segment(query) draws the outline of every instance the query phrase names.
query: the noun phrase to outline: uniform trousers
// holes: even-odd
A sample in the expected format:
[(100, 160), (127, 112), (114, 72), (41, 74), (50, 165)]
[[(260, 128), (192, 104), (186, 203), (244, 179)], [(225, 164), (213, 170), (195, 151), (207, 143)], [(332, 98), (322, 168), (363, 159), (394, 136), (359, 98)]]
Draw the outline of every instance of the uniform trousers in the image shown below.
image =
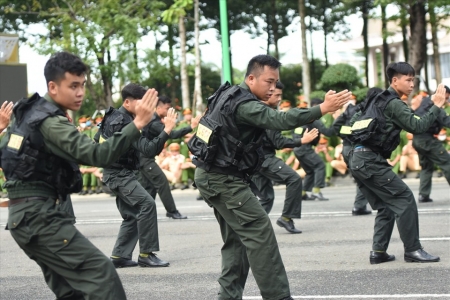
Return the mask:
[(209, 205), (214, 208), (214, 213), (219, 224), (222, 237), (224, 243), (221, 250), (222, 258), (222, 272), (218, 281), (220, 285), (219, 299), (242, 299), (243, 292), (250, 267), (264, 300), (278, 300), (290, 296), (290, 290), (286, 272), (283, 264), (274, 232), (270, 219), (249, 187), (241, 178), (210, 172), (197, 168), (195, 175), (195, 182), (202, 196)]
[(313, 187), (321, 188), (325, 187), (325, 165), (323, 161), (310, 145), (305, 145), (303, 146), (294, 148), (294, 153), (296, 157), (299, 161), (303, 170), (307, 173), (303, 181), (303, 190), (308, 191), (312, 191)]
[[(364, 209), (367, 207), (368, 201), (361, 191), (357, 185), (356, 190), (356, 194), (354, 204), (354, 208), (359, 209)], [(352, 145), (345, 142), (344, 143), (343, 150), (342, 152), (344, 160), (346, 162), (348, 169), (349, 167), (349, 154), (352, 149)]]
[(171, 191), (169, 183), (165, 175), (154, 159), (145, 158), (141, 157), (140, 162), (141, 163), (139, 172), (138, 179), (140, 183), (151, 196), (154, 200), (155, 199), (157, 192), (167, 212), (173, 213), (177, 211), (177, 209)]
[(266, 212), (269, 214), (273, 206), (275, 195), (273, 186), (273, 182), (286, 184), (286, 191), (283, 209), (282, 216), (292, 218), (301, 218), (302, 192), (302, 182), (301, 178), (296, 171), (295, 171), (282, 160), (276, 157), (268, 157), (264, 161), (260, 170), (252, 176), (252, 180), (259, 192), (260, 202)]
[(113, 265), (109, 259), (74, 227), (74, 217), (64, 210), (56, 203), (54, 197), (46, 200), (32, 200), (10, 206), (9, 211), (8, 227), (13, 238), (26, 254), (40, 266), (47, 284), (58, 299), (67, 299), (76, 300), (80, 299), (95, 300), (127, 299), (119, 277)]
[(418, 152), (420, 164), (422, 169), (420, 173), (420, 179), (419, 194), (423, 196), (428, 196), (431, 194), (432, 182), (432, 177), (435, 165), (440, 167), (448, 183), (450, 184), (450, 154), (445, 149), (442, 142), (430, 136), (431, 137), (414, 136), (413, 141), (413, 146), (416, 150)]
[(159, 242), (156, 204), (154, 200), (141, 185), (137, 180), (134, 171), (124, 170), (111, 171), (110, 169), (105, 169), (103, 179), (105, 183), (116, 195), (116, 204), (123, 219), (116, 242), (113, 249), (112, 256), (116, 256), (128, 259), (132, 259), (132, 254), (139, 239), (140, 253), (147, 253), (159, 251)]
[(375, 220), (373, 242), (372, 250), (379, 251), (387, 251), (394, 226), (396, 221), (400, 236), (404, 246), (405, 252), (410, 252), (415, 251), (421, 248), (419, 237), (419, 224), (417, 206), (412, 192), (406, 184), (392, 171), (392, 167), (388, 163), (381, 155), (375, 152), (358, 152), (350, 151), (349, 156), (350, 170), (360, 189), (374, 210), (378, 210)]

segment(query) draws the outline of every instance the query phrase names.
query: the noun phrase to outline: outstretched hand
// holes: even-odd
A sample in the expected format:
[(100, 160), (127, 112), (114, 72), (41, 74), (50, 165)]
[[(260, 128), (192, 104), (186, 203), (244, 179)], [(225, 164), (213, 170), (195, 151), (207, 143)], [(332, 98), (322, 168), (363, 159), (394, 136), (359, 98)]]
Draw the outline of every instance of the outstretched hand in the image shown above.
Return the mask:
[(138, 130), (140, 130), (149, 123), (153, 115), (158, 99), (158, 92), (154, 89), (149, 89), (145, 94), (142, 99), (138, 100), (137, 101), (135, 109), (136, 109), (136, 116), (134, 122)]
[(301, 140), (302, 144), (307, 144), (314, 140), (317, 136), (318, 136), (319, 132), (317, 128), (314, 128), (310, 130), (312, 131), (308, 131), (308, 129), (306, 129)]
[(199, 115), (197, 116), (191, 120), (191, 124), (190, 125), (192, 129), (196, 128), (197, 127), (202, 116), (203, 115)]
[(168, 111), (166, 117), (164, 117), (163, 122), (165, 126), (164, 129), (164, 130), (168, 135), (172, 131), (175, 126), (177, 122), (177, 120), (178, 114), (175, 109), (171, 107)]
[(14, 103), (12, 102), (4, 101), (0, 108), (0, 132), (4, 130), (9, 125), (10, 119), (13, 109)]
[(338, 93), (336, 93), (336, 91), (331, 90), (326, 93), (324, 101), (320, 106), (321, 111), (323, 115), (330, 112), (334, 112), (340, 108), (350, 100), (351, 100), (351, 96), (352, 94), (349, 90), (344, 90)]
[(445, 95), (446, 91), (445, 86), (442, 82), (441, 84), (439, 84), (435, 93), (435, 94), (431, 96), (431, 100), (432, 100), (434, 104), (440, 108), (445, 104), (446, 100)]

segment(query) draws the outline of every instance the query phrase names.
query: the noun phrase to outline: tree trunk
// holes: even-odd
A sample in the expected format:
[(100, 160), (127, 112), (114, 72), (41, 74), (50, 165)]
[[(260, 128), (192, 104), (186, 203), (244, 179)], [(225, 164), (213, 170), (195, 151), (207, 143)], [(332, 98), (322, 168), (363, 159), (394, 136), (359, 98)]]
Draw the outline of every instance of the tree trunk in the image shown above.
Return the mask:
[(402, 44), (405, 60), (407, 63), (409, 60), (408, 39), (407, 36), (407, 22), (406, 14), (404, 9), (401, 9), (401, 22), (402, 40)]
[(364, 45), (364, 49), (365, 67), (366, 87), (369, 87), (369, 77), (368, 56), (369, 52), (368, 41), (368, 17), (369, 10), (367, 0), (363, 0), (362, 2), (362, 6), (363, 26), (363, 33), (362, 31)]
[(176, 86), (178, 86), (177, 81), (175, 78), (176, 74), (175, 75), (174, 56), (174, 46), (175, 48), (173, 29), (173, 25), (169, 24), (168, 27), (168, 34), (169, 54), (169, 68), (172, 80), (171, 84), (170, 85), (170, 93), (171, 99), (175, 99), (176, 95)]
[(268, 14), (266, 14), (267, 34), (266, 55), (270, 55), (270, 51), (271, 37), (272, 32), (271, 31), (271, 26), (270, 15)]
[(195, 0), (194, 9), (195, 43), (195, 83), (194, 94), (195, 110), (197, 115), (203, 113), (202, 103), (201, 78), (201, 64), (199, 36), (199, 0)]
[(186, 32), (184, 20), (184, 16), (179, 16), (179, 33), (181, 52), (181, 78), (182, 98), (182, 102), (183, 108), (191, 107), (189, 95), (189, 86), (187, 66), (186, 57)]
[(307, 50), (306, 31), (307, 30), (305, 22), (306, 13), (305, 0), (299, 0), (298, 5), (299, 3), (299, 14), (301, 19), (300, 22), (301, 27), (302, 49), (302, 58), (303, 62), (302, 73), (302, 77), (303, 85), (302, 83), (303, 92), (305, 100), (309, 105), (310, 101), (310, 78), (309, 63), (307, 54)]
[(414, 82), (415, 86), (412, 94), (415, 94), (419, 90), (420, 80), (419, 76), (427, 56), (426, 49), (426, 26), (425, 15), (426, 13), (424, 4), (425, 0), (418, 0), (413, 2), (413, 4), (410, 9), (410, 28), (411, 36), (409, 53), (410, 63), (414, 69), (416, 74), (416, 77)]
[(99, 66), (100, 71), (103, 90), (103, 97), (99, 97), (96, 101), (98, 110), (99, 109), (105, 109), (111, 106), (112, 106), (112, 89), (111, 80), (107, 70), (105, 61), (104, 57), (105, 55), (105, 51), (106, 50), (102, 49), (102, 53), (97, 53), (97, 59)]
[(388, 36), (387, 28), (386, 9), (386, 5), (382, 4), (381, 5), (381, 11), (382, 31), (382, 47), (383, 63), (384, 83), (386, 89), (388, 88), (390, 84), (387, 75), (385, 71), (387, 66), (389, 62), (389, 48), (387, 42), (387, 34)]
[(312, 45), (313, 45), (312, 36), (312, 24), (310, 19), (308, 29), (309, 33), (310, 31), (310, 36), (311, 54), (311, 73), (310, 71), (311, 77), (311, 89), (314, 90), (316, 89), (316, 71), (315, 64), (314, 53)]
[(272, 0), (272, 26), (273, 42), (275, 47), (275, 51), (274, 56), (278, 61), (279, 59), (279, 50), (278, 46), (279, 34), (278, 30), (279, 28), (276, 16), (277, 14), (277, 10), (276, 1), (278, 0)]
[(438, 23), (436, 19), (435, 7), (431, 0), (430, 2), (429, 0), (429, 12), (431, 28), (432, 37), (433, 55), (433, 61), (435, 69), (435, 74), (436, 86), (440, 83), (442, 82), (442, 76), (439, 50), (439, 44), (437, 36), (438, 27)]
[[(326, 13), (326, 6), (325, 1), (322, 1), (323, 11), (323, 23), (324, 41), (324, 49), (325, 67), (328, 68), (329, 66), (327, 51), (327, 47), (328, 29), (328, 25)], [(312, 45), (311, 48), (312, 50)]]

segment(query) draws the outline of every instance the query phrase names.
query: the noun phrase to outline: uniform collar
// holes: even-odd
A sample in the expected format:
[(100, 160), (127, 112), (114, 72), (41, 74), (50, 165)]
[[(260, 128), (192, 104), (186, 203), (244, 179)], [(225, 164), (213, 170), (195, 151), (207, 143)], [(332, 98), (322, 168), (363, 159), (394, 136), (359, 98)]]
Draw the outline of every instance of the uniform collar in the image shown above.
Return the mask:
[(243, 88), (247, 90), (250, 90), (249, 86), (244, 82), (246, 81), (244, 81), (239, 85), (242, 89)]
[(122, 106), (118, 109), (119, 111), (120, 112), (124, 114), (128, 114), (130, 116), (134, 119), (134, 117), (127, 109)]
[(397, 96), (399, 99), (400, 97), (396, 91), (390, 86), (389, 86), (387, 90), (392, 94)]

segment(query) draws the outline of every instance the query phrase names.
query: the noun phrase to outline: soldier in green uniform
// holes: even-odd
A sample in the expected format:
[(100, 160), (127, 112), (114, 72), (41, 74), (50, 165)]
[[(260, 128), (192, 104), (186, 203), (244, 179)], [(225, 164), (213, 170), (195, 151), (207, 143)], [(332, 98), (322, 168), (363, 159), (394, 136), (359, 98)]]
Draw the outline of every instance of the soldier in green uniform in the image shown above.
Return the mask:
[(423, 250), (419, 238), (419, 227), (417, 206), (412, 192), (409, 188), (392, 170), (386, 159), (398, 145), (400, 141), (399, 133), (403, 129), (415, 134), (425, 132), (436, 119), (440, 112), (440, 108), (445, 102), (445, 89), (441, 84), (433, 98), (434, 106), (420, 119), (416, 118), (407, 105), (400, 100), (401, 96), (410, 94), (414, 87), (415, 72), (411, 65), (403, 62), (388, 64), (386, 74), (390, 81), (390, 87), (385, 91), (368, 100), (366, 106), (352, 118), (352, 133), (350, 137), (355, 146), (349, 155), (349, 164), (351, 172), (363, 194), (368, 200), (373, 209), (378, 210), (374, 227), (373, 243), (369, 258), (370, 264), (377, 264), (394, 260), (396, 256), (387, 254), (388, 247), (393, 229), (396, 222), (404, 248), (404, 259), (408, 262), (434, 262), (439, 261), (439, 257), (430, 254)]
[[(351, 128), (350, 123), (353, 116), (357, 111), (358, 107), (356, 104), (355, 100), (351, 100), (344, 112), (336, 118), (333, 124), (336, 133), (342, 138), (343, 142), (343, 150), (342, 152), (345, 163), (349, 166), (348, 156), (352, 148), (352, 144), (348, 137), (351, 133)], [(352, 215), (354, 216), (371, 214), (373, 212), (367, 208), (368, 201), (357, 185), (355, 199), (352, 210)], [(375, 87), (368, 89), (366, 96), (366, 99), (370, 98), (383, 91), (382, 89)]]
[(227, 83), (222, 85), (208, 100), (208, 108), (201, 120), (196, 133), (187, 145), (194, 156), (193, 162), (197, 167), (195, 175), (195, 183), (207, 203), (214, 208), (214, 214), (219, 224), (224, 244), (221, 249), (222, 259), (222, 273), (218, 281), (220, 285), (219, 299), (241, 299), (250, 266), (263, 299), (270, 300), (291, 299), (287, 275), (280, 254), (271, 222), (267, 214), (249, 187), (248, 179), (263, 161), (263, 155), (260, 150), (261, 140), (264, 129), (281, 130), (292, 129), (319, 118), (325, 113), (336, 110), (348, 100), (350, 93), (344, 91), (337, 94), (333, 91), (328, 92), (324, 104), (308, 110), (291, 109), (286, 112), (279, 112), (263, 104), (260, 100), (268, 100), (274, 92), (276, 83), (279, 78), (279, 62), (273, 57), (266, 55), (260, 55), (250, 59), (244, 82), (238, 86), (231, 86)]
[[(0, 109), (0, 143), (2, 142), (1, 141), (5, 135), (5, 129), (8, 127), (10, 120), (14, 103), (12, 102), (4, 101), (1, 106)], [(7, 190), (3, 188), (3, 184), (5, 183), (5, 180), (3, 171), (0, 165), (0, 197), (2, 198), (6, 198), (7, 196)]]
[(77, 111), (81, 107), (85, 91), (85, 75), (87, 68), (79, 57), (66, 52), (60, 52), (53, 55), (46, 64), (44, 72), (48, 87), (48, 92), (43, 98), (36, 94), (30, 98), (19, 101), (14, 108), (14, 116), (1, 148), (1, 163), (7, 179), (6, 185), (9, 195), (9, 215), (7, 225), (13, 238), (24, 252), (41, 267), (45, 280), (58, 299), (127, 299), (118, 274), (109, 259), (75, 228), (73, 216), (61, 209), (61, 204), (70, 192), (77, 192), (81, 187), (81, 178), (77, 164), (105, 166), (113, 162), (130, 147), (132, 143), (140, 138), (140, 130), (149, 122), (157, 100), (157, 92), (151, 89), (137, 105), (138, 113), (134, 121), (103, 144), (96, 144), (89, 138), (79, 132), (66, 116), (68, 110)]
[[(113, 263), (116, 268), (137, 266), (138, 264), (143, 267), (166, 267), (170, 264), (158, 258), (153, 252), (159, 251), (159, 244), (156, 207), (155, 200), (147, 192), (137, 180), (136, 174), (139, 168), (139, 154), (149, 157), (153, 157), (162, 150), (176, 122), (176, 112), (170, 108), (164, 121), (165, 127), (158, 137), (149, 140), (142, 136), (137, 142), (133, 143), (128, 151), (112, 164), (104, 168), (103, 175), (103, 181), (116, 196), (117, 207), (123, 219), (111, 257)], [(119, 109), (110, 108), (107, 112), (95, 139), (98, 142), (102, 142), (113, 136), (115, 132), (119, 132), (134, 119), (136, 112), (136, 104), (145, 94), (147, 90), (143, 87), (132, 83), (125, 86), (121, 92), (123, 104)], [(138, 240), (140, 249), (138, 262), (132, 261), (132, 254)]]
[[(155, 157), (146, 157), (141, 154), (139, 175), (138, 179), (141, 184), (149, 193), (154, 199), (157, 192), (166, 210), (166, 216), (175, 219), (186, 219), (187, 217), (180, 214), (176, 207), (167, 178), (155, 161)], [(158, 100), (157, 106), (151, 121), (143, 130), (143, 135), (150, 140), (158, 136), (164, 129), (164, 125), (161, 120), (167, 115), (167, 111), (171, 108), (171, 99), (166, 96), (160, 96)], [(171, 131), (170, 136), (171, 139), (180, 138), (189, 133), (197, 126), (199, 117), (192, 120), (190, 125), (181, 129)]]
[[(313, 200), (317, 199), (321, 201), (326, 201), (330, 199), (324, 197), (321, 191), (321, 188), (325, 187), (325, 164), (323, 161), (315, 151), (313, 147), (317, 145), (321, 137), (317, 136), (314, 140), (306, 144), (306, 143), (294, 148), (294, 153), (306, 173), (303, 183), (302, 200)], [(325, 126), (320, 120), (315, 120), (312, 122), (292, 130), (294, 139), (301, 139), (306, 131), (307, 130), (311, 131), (314, 127), (318, 129), (319, 133), (329, 136), (335, 135), (334, 129), (333, 127), (327, 128)], [(313, 107), (320, 105), (321, 101), (313, 101), (311, 102)], [(310, 197), (306, 192), (307, 191), (312, 192)]]
[[(273, 186), (273, 182), (286, 184), (286, 192), (283, 209), (281, 217), (277, 221), (277, 225), (284, 228), (291, 233), (300, 233), (303, 231), (296, 229), (292, 218), (301, 218), (301, 207), (302, 181), (300, 176), (280, 158), (276, 157), (275, 153), (275, 149), (292, 148), (299, 146), (303, 143), (308, 143), (314, 139), (318, 133), (317, 129), (314, 129), (310, 132), (305, 133), (301, 140), (294, 140), (283, 136), (280, 131), (272, 130), (266, 130), (263, 137), (262, 147), (264, 152), (264, 161), (262, 164), (261, 169), (252, 176), (252, 180), (258, 191), (254, 191), (265, 211), (269, 214), (273, 206), (275, 195)], [(279, 81), (278, 81), (273, 95), (266, 101), (261, 101), (275, 110), (282, 98), (282, 90), (285, 86)]]
[[(445, 127), (450, 129), (450, 117), (442, 107), (436, 120), (425, 133), (418, 134), (414, 134), (413, 139), (413, 145), (419, 155), (419, 159), (422, 169), (420, 173), (419, 202), (433, 202), (430, 197), (432, 184), (432, 176), (434, 169), (434, 165), (437, 165), (443, 172), (448, 183), (450, 184), (450, 155), (446, 150), (443, 143), (433, 136), (437, 134)], [(421, 105), (416, 109), (415, 114), (421, 117), (427, 113), (434, 105), (430, 98), (428, 97), (422, 99)], [(450, 98), (450, 87), (445, 86), (446, 92), (445, 96), (447, 100)]]

